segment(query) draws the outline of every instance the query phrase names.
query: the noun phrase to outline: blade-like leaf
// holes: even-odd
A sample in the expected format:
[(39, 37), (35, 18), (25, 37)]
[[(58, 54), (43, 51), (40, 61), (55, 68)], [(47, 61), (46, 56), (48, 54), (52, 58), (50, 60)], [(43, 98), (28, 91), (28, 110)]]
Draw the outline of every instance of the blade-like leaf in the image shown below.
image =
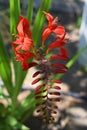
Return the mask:
[[(44, 11), (48, 11), (50, 7), (51, 3), (51, 0), (43, 0), (41, 5), (37, 13), (34, 24), (33, 29), (33, 39), (36, 45), (39, 46), (41, 42), (40, 43), (41, 37), (41, 35), (43, 27), (44, 27), (45, 17), (42, 12), (44, 9)], [(36, 32), (37, 32), (37, 33), (36, 34)]]
[(0, 33), (0, 75), (3, 81), (5, 86), (7, 89), (7, 90), (11, 96), (12, 90), (12, 77), (11, 70), (10, 61), (7, 53), (5, 47), (2, 36)]
[[(17, 109), (16, 113), (15, 114), (17, 115), (15, 115), (18, 119), (22, 119), (22, 121), (23, 123), (26, 119), (27, 118), (28, 119), (31, 114), (32, 116), (32, 114), (36, 107), (35, 108), (35, 103), (34, 92), (30, 92), (32, 93), (30, 94), (18, 105), (16, 109)], [(25, 115), (25, 119), (23, 116)], [(27, 113), (25, 112), (30, 111)], [(23, 117), (24, 119), (21, 118)]]
[(7, 118), (5, 120), (6, 124), (10, 126), (10, 128), (17, 130), (17, 129), (24, 130), (31, 130), (29, 128), (22, 124), (17, 121), (15, 117), (11, 116), (7, 116)]
[(29, 0), (29, 2), (27, 12), (27, 19), (28, 19), (30, 23), (32, 23), (32, 19), (33, 11), (33, 0)]
[[(12, 104), (13, 102), (12, 109), (12, 114), (13, 116), (16, 108), (17, 97), (21, 89), (23, 81), (26, 75), (26, 74), (27, 73), (22, 71), (22, 67), (21, 67), (20, 63), (16, 62), (15, 58), (14, 57), (14, 51), (12, 57), (13, 61), (12, 59), (13, 63), (14, 71), (14, 75), (15, 79), (14, 84), (15, 88), (14, 86), (14, 91), (12, 99)], [(10, 0), (10, 31), (11, 35), (14, 34), (18, 33), (17, 32), (16, 30), (19, 19), (20, 13), (20, 0)], [(12, 40), (14, 40), (14, 38), (12, 35)], [(16, 3), (16, 7), (15, 5)]]
[[(12, 34), (16, 33), (16, 29), (18, 21), (19, 21), (20, 11), (20, 0), (10, 0), (10, 30), (11, 34)], [(14, 93), (15, 97), (16, 97), (20, 91), (22, 86), (23, 81), (26, 75), (26, 72), (22, 71), (22, 67), (21, 67), (20, 63), (16, 62), (14, 58), (14, 53), (13, 56), (13, 61), (15, 76), (15, 95)], [(16, 2), (16, 6), (15, 8), (15, 4)], [(13, 36), (12, 39), (14, 40)]]
[[(12, 34), (16, 33), (16, 27), (19, 19), (20, 11), (20, 0), (10, 0), (10, 33)], [(15, 6), (15, 4), (16, 4), (16, 5)]]

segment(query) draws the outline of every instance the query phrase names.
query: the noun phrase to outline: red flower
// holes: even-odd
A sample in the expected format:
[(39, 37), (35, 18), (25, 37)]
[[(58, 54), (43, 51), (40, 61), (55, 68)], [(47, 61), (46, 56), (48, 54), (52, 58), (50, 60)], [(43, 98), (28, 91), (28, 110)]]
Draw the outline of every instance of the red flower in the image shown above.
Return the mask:
[[(65, 34), (66, 34), (65, 29), (63, 26), (57, 26), (57, 24), (58, 18), (56, 17), (57, 18), (53, 18), (53, 17), (50, 13), (46, 13), (45, 11), (42, 12), (47, 15), (46, 16), (46, 17), (48, 21), (48, 24), (45, 28), (42, 35), (42, 45), (44, 48), (44, 42), (51, 33), (54, 33), (58, 36), (56, 37), (62, 38), (64, 38)], [(58, 39), (59, 38), (57, 38), (57, 39)]]
[(15, 45), (16, 51), (24, 50), (25, 51), (29, 51), (32, 46), (33, 48), (33, 40), (31, 38), (31, 34), (32, 36), (30, 29), (30, 25), (27, 19), (22, 17), (20, 17), (20, 20), (17, 27), (18, 34), (16, 35), (17, 37), (15, 41), (13, 43), (14, 47)]
[(48, 23), (47, 28), (46, 26), (42, 35), (42, 41), (43, 43), (46, 39), (52, 32), (57, 26), (56, 24), (58, 20), (56, 17), (55, 20), (51, 14), (44, 11), (42, 12), (47, 15), (46, 16), (46, 17), (48, 21)]
[(16, 40), (12, 42), (12, 43), (16, 57), (16, 60), (21, 62), (22, 64), (23, 70), (27, 70), (29, 67), (28, 60), (34, 56), (31, 52), (31, 48), (33, 48), (33, 40), (31, 38), (32, 34), (30, 30), (30, 25), (27, 19), (22, 17), (20, 17), (20, 20), (17, 27), (18, 34), (14, 35), (16, 36)]

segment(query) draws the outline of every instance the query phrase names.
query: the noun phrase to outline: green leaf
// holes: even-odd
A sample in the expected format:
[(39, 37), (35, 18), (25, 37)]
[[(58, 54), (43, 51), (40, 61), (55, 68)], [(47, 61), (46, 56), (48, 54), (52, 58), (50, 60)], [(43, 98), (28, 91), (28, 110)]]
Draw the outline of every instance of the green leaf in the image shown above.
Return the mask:
[[(12, 58), (14, 70), (14, 75), (15, 79), (14, 86), (14, 91), (12, 99), (13, 102), (11, 103), (13, 103), (12, 108), (13, 106), (12, 110), (12, 114), (14, 114), (15, 108), (16, 106), (17, 96), (19, 93), (21, 89), (23, 81), (25, 77), (25, 73), (24, 75), (20, 64), (21, 63), (16, 62), (14, 56), (14, 51), (12, 54)], [(20, 12), (20, 0), (10, 0), (10, 31), (11, 35), (14, 34), (16, 34), (17, 33), (16, 28), (19, 20)], [(12, 40), (14, 40), (14, 38), (12, 35)]]
[[(10, 0), (10, 30), (11, 34), (15, 34), (16, 32), (16, 28), (19, 20), (20, 12), (20, 0)], [(23, 71), (21, 66), (20, 63), (16, 62), (14, 57), (14, 53), (13, 56), (13, 61), (15, 76), (15, 81), (14, 85), (15, 87), (14, 98), (16, 98), (20, 91), (22, 86), (22, 84), (27, 72), (25, 72)], [(15, 6), (15, 2), (16, 4), (16, 9)], [(13, 36), (12, 39), (14, 40)]]
[(5, 107), (1, 102), (0, 105), (0, 118), (2, 115), (2, 118), (5, 114)]
[(16, 27), (19, 19), (20, 11), (20, 0), (10, 0), (10, 33), (12, 34), (16, 33)]
[(0, 99), (4, 98), (3, 97), (3, 91), (1, 85), (0, 87)]
[(34, 92), (30, 92), (32, 93), (30, 94), (18, 105), (16, 109), (18, 110), (15, 112), (15, 117), (16, 115), (17, 119), (21, 119), (23, 123), (26, 119), (28, 119), (31, 114), (32, 116), (32, 114), (36, 107), (35, 108), (35, 103)]
[(11, 116), (7, 116), (7, 118), (5, 120), (6, 124), (8, 125), (14, 130), (20, 129), (21, 130), (31, 130), (29, 128), (22, 124), (17, 121), (15, 117)]
[(6, 87), (9, 94), (11, 95), (12, 91), (12, 76), (10, 62), (6, 49), (3, 41), (2, 35), (0, 33), (0, 75), (4, 83), (5, 87)]
[(42, 3), (37, 13), (36, 17), (33, 28), (33, 39), (36, 45), (37, 46), (41, 45), (41, 36), (44, 25), (45, 19), (45, 15), (41, 12), (44, 11), (48, 12), (49, 9), (51, 4), (51, 0), (42, 0)]
[(29, 2), (27, 12), (27, 18), (31, 24), (32, 22), (33, 10), (33, 0), (29, 0)]
[[(22, 86), (23, 81), (26, 75), (26, 72), (22, 71), (22, 67), (21, 67), (20, 63), (16, 62), (14, 56), (14, 52), (12, 57), (13, 59), (14, 73), (15, 71), (14, 75), (15, 73), (15, 80), (14, 87), (15, 85), (15, 90), (13, 95), (14, 101), (14, 103), (16, 99), (18, 94), (19, 94), (20, 91)], [(11, 34), (16, 34), (17, 33), (16, 28), (19, 20), (20, 12), (20, 0), (10, 0), (10, 30)], [(16, 4), (16, 9), (15, 6), (15, 2)], [(14, 40), (13, 36), (12, 39), (13, 40)]]
[(22, 86), (24, 80), (27, 73), (27, 71), (23, 71), (22, 68), (21, 64), (19, 62), (15, 61), (14, 62), (15, 75), (15, 92), (16, 96), (20, 93)]
[(4, 121), (0, 121), (0, 130), (13, 130), (7, 125), (6, 125)]

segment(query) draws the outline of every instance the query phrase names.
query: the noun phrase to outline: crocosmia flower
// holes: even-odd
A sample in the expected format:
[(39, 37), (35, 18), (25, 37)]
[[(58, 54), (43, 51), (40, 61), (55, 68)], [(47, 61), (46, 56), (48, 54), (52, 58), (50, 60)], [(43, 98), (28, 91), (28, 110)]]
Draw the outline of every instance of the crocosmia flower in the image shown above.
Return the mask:
[[(31, 67), (36, 67), (36, 71), (34, 72), (32, 76), (33, 80), (31, 84), (34, 85), (36, 85), (35, 91), (35, 95), (37, 110), (37, 114), (38, 112), (44, 122), (50, 122), (50, 123), (54, 121), (54, 116), (57, 112), (58, 110), (58, 106), (54, 103), (60, 101), (60, 94), (59, 90), (61, 89), (60, 87), (61, 81), (57, 79), (55, 79), (56, 75), (66, 72), (68, 68), (64, 64), (64, 62), (68, 60), (68, 53), (65, 47), (66, 43), (67, 43), (66, 34), (65, 28), (62, 26), (58, 26), (57, 24), (58, 20), (57, 16), (55, 19), (50, 13), (43, 11), (43, 15), (45, 15), (48, 23), (47, 22), (47, 26), (45, 26), (43, 30), (41, 40), (42, 38), (41, 45), (41, 46), (37, 47), (39, 46), (34, 45), (34, 41), (32, 38), (32, 33), (30, 29), (30, 24), (26, 18), (22, 17), (21, 16), (17, 27), (18, 34), (15, 34), (16, 39), (12, 43), (14, 51), (16, 56), (16, 60), (20, 62), (22, 62), (21, 63), (23, 70), (27, 70)], [(54, 41), (53, 41), (48, 45), (46, 44), (47, 40), (48, 37), (53, 34), (54, 34)], [(29, 63), (29, 59), (31, 58), (33, 59), (32, 62)], [(40, 85), (36, 84), (39, 82)]]
[(29, 51), (33, 48), (34, 41), (33, 43), (33, 40), (30, 38), (32, 38), (32, 34), (30, 30), (30, 25), (27, 19), (23, 17), (20, 17), (20, 20), (17, 27), (18, 34), (14, 35), (16, 36), (16, 40), (12, 42), (12, 43), (16, 57), (16, 60), (21, 62), (23, 69), (24, 70), (28, 69), (29, 67), (28, 61), (30, 57), (31, 59), (33, 56), (32, 52)]
[[(45, 14), (48, 21), (48, 24), (45, 28), (42, 35), (42, 43), (44, 44), (44, 42), (50, 34), (54, 33), (58, 36), (56, 37), (62, 38), (65, 36), (66, 32), (64, 27), (62, 26), (57, 26), (58, 18), (56, 17), (57, 18), (53, 18), (53, 16), (51, 14), (47, 13), (44, 11), (42, 12)], [(58, 39), (59, 38), (57, 38), (57, 39)], [(45, 45), (43, 45), (43, 46), (44, 46)]]

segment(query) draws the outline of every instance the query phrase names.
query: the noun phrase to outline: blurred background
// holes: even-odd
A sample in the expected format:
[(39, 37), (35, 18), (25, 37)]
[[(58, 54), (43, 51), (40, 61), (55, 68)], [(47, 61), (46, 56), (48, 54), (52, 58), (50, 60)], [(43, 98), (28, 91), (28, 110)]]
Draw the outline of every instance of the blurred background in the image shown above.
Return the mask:
[[(83, 56), (82, 54), (79, 58), (67, 72), (61, 79), (63, 83), (61, 87), (62, 88), (61, 92), (62, 94), (61, 98), (62, 98), (61, 102), (59, 104), (59, 110), (57, 118), (56, 116), (56, 121), (54, 124), (50, 124), (47, 126), (44, 125), (39, 118), (34, 115), (24, 124), (28, 125), (31, 129), (32, 130), (80, 130), (87, 130), (87, 61), (86, 57), (87, 51), (86, 49)], [(67, 33), (67, 35), (70, 39), (68, 45), (67, 43), (67, 48), (69, 52), (69, 58), (72, 59), (72, 57), (76, 55), (80, 49), (86, 45), (87, 45), (87, 39), (84, 37), (87, 37), (87, 4), (86, 0), (52, 0), (52, 5), (50, 11), (50, 13), (56, 17), (57, 16), (59, 20), (59, 25), (64, 25), (66, 29)], [(0, 31), (2, 32), (5, 44), (9, 54), (10, 56), (10, 51), (11, 47), (10, 42), (11, 41), (9, 31), (9, 0), (0, 0)], [(21, 15), (25, 15), (28, 2), (28, 0), (21, 0)], [(35, 18), (35, 15), (40, 5), (41, 1), (42, 0), (34, 0), (34, 14), (33, 18)], [(29, 87), (29, 84), (28, 79), (29, 75), (27, 75), (26, 80), (25, 78), (24, 85), (25, 87)], [(15, 4), (15, 8), (16, 10), (16, 6)], [(2, 83), (1, 81), (0, 84)]]

